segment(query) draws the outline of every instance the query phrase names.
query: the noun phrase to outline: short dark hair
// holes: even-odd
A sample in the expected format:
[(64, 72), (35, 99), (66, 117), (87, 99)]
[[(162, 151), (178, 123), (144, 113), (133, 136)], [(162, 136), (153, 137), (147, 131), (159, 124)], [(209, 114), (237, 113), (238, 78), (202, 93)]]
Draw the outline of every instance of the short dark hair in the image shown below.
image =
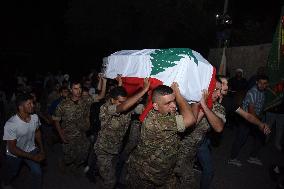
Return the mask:
[(158, 96), (163, 96), (171, 94), (173, 94), (173, 89), (170, 87), (165, 85), (161, 85), (157, 87), (153, 90), (153, 92), (152, 101), (154, 102), (158, 102), (157, 101)]
[(27, 93), (20, 93), (16, 96), (16, 100), (15, 103), (17, 110), (19, 107), (20, 106), (25, 102), (28, 100), (33, 100), (33, 96)]
[(220, 80), (224, 78), (224, 79), (228, 79), (228, 77), (224, 75), (219, 74), (218, 73), (215, 77), (219, 79)]
[(89, 88), (83, 86), (82, 88), (82, 92), (89, 92)]
[(71, 89), (74, 85), (76, 85), (80, 84), (82, 87), (82, 85), (80, 81), (75, 79), (76, 80), (72, 80), (70, 84)]
[(269, 77), (266, 75), (259, 75), (256, 77), (256, 81), (262, 80), (266, 80), (269, 81)]
[(219, 77), (215, 77), (216, 81), (217, 82), (222, 83), (221, 78)]
[(116, 87), (112, 89), (111, 89), (109, 94), (110, 98), (117, 99), (117, 97), (121, 96), (123, 97), (127, 97), (127, 93), (125, 89), (123, 88), (125, 87), (119, 86), (117, 87)]

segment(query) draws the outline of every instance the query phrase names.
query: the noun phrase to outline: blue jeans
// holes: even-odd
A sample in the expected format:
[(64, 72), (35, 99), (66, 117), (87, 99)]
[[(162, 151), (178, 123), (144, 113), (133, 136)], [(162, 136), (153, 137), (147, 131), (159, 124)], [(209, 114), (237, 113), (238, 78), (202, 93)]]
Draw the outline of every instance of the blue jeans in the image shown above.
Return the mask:
[[(6, 168), (4, 174), (4, 183), (6, 184), (10, 184), (12, 180), (17, 174), (23, 162), (26, 163), (29, 168), (30, 168), (32, 176), (32, 182), (33, 186), (29, 188), (33, 188), (38, 189), (42, 188), (42, 172), (40, 164), (31, 160), (26, 159), (17, 157), (9, 156), (11, 155), (6, 155), (5, 162), (7, 163), (5, 164)], [(36, 149), (30, 152), (31, 154), (35, 154), (39, 152)]]
[(210, 148), (210, 139), (209, 139), (206, 137), (201, 145), (198, 149), (197, 154), (198, 159), (202, 167), (202, 171), (200, 183), (200, 189), (209, 189), (212, 181), (213, 179), (214, 172), (213, 167), (213, 163)]

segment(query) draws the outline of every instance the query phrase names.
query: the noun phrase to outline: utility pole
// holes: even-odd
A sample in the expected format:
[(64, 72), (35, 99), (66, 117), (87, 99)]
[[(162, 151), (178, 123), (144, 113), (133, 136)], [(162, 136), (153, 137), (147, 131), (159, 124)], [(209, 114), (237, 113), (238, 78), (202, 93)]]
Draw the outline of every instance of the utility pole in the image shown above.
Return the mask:
[(229, 0), (225, 0), (224, 4), (223, 15), (225, 15), (227, 13), (228, 5)]
[(222, 28), (221, 32), (220, 30), (221, 36), (221, 37), (219, 40), (219, 44), (218, 46), (223, 48), (222, 55), (219, 67), (218, 74), (225, 75), (227, 74), (227, 62), (226, 53), (226, 49), (228, 46), (230, 35), (230, 30), (227, 26), (231, 24), (231, 20), (228, 14), (227, 13), (229, 0), (225, 0), (224, 3), (223, 13), (219, 18), (221, 22), (218, 24), (221, 24)]

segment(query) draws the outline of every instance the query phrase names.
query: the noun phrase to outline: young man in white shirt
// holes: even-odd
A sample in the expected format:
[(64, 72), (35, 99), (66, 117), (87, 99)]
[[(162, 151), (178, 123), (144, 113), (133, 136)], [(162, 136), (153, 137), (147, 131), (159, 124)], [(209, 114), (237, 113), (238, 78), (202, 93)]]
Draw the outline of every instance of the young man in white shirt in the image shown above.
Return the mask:
[(41, 139), (41, 134), (39, 129), (40, 123), (38, 116), (36, 114), (32, 114), (34, 106), (32, 96), (28, 94), (19, 94), (16, 99), (16, 106), (17, 110), (16, 114), (9, 119), (6, 123), (4, 127), (4, 133), (3, 140), (7, 142), (6, 151), (6, 159), (5, 165), (6, 167), (4, 177), (4, 186), (11, 184), (12, 179), (16, 176), (19, 170), (22, 163), (26, 163), (29, 167), (31, 171), (33, 178), (33, 185), (29, 188), (41, 188), (42, 174), (40, 163), (45, 157), (42, 140)]

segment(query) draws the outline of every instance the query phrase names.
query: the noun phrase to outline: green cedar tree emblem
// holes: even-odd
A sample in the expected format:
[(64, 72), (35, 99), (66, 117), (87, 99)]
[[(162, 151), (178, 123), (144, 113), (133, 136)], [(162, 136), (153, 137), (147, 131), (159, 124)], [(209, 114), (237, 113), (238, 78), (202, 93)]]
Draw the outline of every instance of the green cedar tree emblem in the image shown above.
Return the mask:
[(150, 75), (155, 75), (166, 70), (166, 68), (172, 67), (176, 65), (176, 62), (182, 60), (180, 59), (184, 57), (181, 55), (186, 55), (193, 59), (193, 61), (197, 64), (198, 64), (198, 60), (197, 59), (193, 54), (192, 50), (188, 48), (172, 48), (168, 49), (162, 49), (156, 50), (152, 53), (150, 54), (152, 66), (152, 70)]

